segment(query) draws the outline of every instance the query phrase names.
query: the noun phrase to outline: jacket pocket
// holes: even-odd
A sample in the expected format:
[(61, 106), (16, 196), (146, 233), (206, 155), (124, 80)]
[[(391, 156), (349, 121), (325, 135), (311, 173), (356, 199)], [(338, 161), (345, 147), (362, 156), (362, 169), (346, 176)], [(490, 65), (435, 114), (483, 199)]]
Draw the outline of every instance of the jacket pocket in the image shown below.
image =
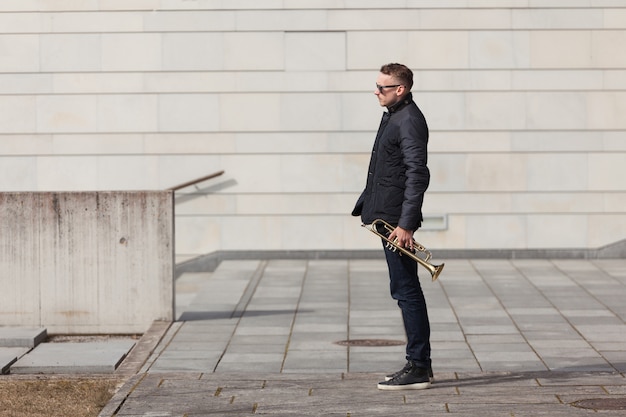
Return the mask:
[(399, 182), (390, 178), (381, 178), (378, 184), (379, 187), (377, 195), (377, 206), (382, 213), (395, 214), (400, 212), (404, 199), (404, 184), (400, 185)]

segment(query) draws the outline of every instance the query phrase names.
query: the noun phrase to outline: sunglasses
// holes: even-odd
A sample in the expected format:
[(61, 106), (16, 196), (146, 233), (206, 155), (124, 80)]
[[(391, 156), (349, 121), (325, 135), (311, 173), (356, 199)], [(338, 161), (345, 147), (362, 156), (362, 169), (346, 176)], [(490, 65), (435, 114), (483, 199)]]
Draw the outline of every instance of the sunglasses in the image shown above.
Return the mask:
[(381, 94), (383, 93), (383, 89), (388, 88), (392, 88), (402, 86), (400, 85), (387, 85), (383, 86), (376, 84), (376, 87)]

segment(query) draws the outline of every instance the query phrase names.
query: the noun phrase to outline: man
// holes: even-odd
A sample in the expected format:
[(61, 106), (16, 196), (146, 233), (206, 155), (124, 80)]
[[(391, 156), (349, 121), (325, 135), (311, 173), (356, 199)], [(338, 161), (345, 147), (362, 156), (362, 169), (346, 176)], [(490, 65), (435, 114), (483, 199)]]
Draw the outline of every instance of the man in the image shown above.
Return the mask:
[[(424, 194), (429, 184), (430, 175), (427, 166), (428, 127), (424, 116), (412, 98), (413, 72), (403, 64), (391, 63), (381, 67), (374, 92), (381, 106), (386, 107), (375, 140), (370, 161), (365, 189), (359, 198), (353, 211), (352, 216), (360, 216), (364, 224), (369, 224), (380, 218), (393, 225), (394, 229), (388, 237), (402, 247), (413, 250), (413, 234), (420, 227), (423, 220), (421, 210)], [(417, 275), (417, 263), (408, 256), (403, 256), (384, 245), (384, 249), (390, 277), (390, 293), (400, 307), (407, 338), (406, 355), (407, 363), (401, 370), (388, 376), (377, 387), (382, 390), (424, 389), (430, 387), (431, 366), (430, 351), (430, 328), (425, 299)]]

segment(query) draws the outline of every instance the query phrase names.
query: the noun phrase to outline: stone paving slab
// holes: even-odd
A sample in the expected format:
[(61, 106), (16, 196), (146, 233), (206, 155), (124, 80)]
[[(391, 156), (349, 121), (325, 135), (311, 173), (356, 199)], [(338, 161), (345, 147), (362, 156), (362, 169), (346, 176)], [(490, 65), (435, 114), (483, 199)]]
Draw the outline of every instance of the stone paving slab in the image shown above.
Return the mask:
[[(624, 386), (624, 377), (618, 374), (558, 373), (546, 371), (535, 373), (442, 373), (429, 390), (392, 392), (376, 390), (376, 384), (382, 375), (367, 373), (344, 374), (330, 373), (307, 375), (271, 374), (200, 374), (194, 373), (162, 374), (146, 374), (134, 380), (132, 391), (119, 392), (112, 405), (124, 398), (123, 406), (116, 411), (116, 416), (226, 416), (262, 415), (273, 416), (370, 416), (416, 416), (420, 415), (439, 416), (459, 415), (468, 416), (562, 416), (623, 415), (621, 410), (593, 410), (576, 407), (575, 402), (588, 399), (613, 400), (621, 397), (607, 392), (606, 386)], [(102, 411), (101, 416), (112, 415), (110, 407)]]
[(0, 326), (0, 347), (29, 347), (31, 348), (46, 340), (47, 336), (47, 330), (44, 328), (30, 328), (22, 327)]
[(113, 373), (134, 345), (134, 341), (128, 340), (106, 340), (108, 341), (88, 342), (42, 343), (20, 359), (10, 368), (12, 374), (90, 374)]
[[(178, 283), (177, 296), (184, 300), (176, 314), (184, 320), (176, 322), (143, 371), (193, 370), (195, 366), (206, 372), (236, 372), (248, 368), (257, 372), (368, 372), (383, 371), (402, 362), (402, 349), (366, 350), (356, 347), (338, 348), (336, 341), (359, 339), (404, 339), (399, 310), (389, 296), (387, 270), (383, 260), (273, 260), (269, 261), (225, 262), (212, 274), (183, 274)], [(479, 260), (447, 260), (445, 272), (435, 284), (425, 279), (422, 284), (429, 307), (434, 366), (443, 371), (597, 371), (601, 372), (622, 371), (626, 368), (626, 326), (615, 301), (616, 297), (626, 298), (626, 290), (617, 260)]]
[(398, 308), (388, 294), (388, 279), (384, 260), (294, 260), (246, 261), (239, 270), (236, 261), (224, 262), (215, 272), (180, 277), (177, 287), (179, 321), (169, 327), (138, 374), (130, 378), (101, 413), (100, 417), (121, 416), (181, 417), (266, 415), (271, 416), (474, 416), (620, 416), (626, 414), (626, 307), (626, 262), (619, 260), (480, 259), (476, 260), (446, 260), (446, 269), (437, 282), (422, 280), (430, 314), (435, 380), (431, 389), (420, 391), (378, 391), (376, 385), (386, 373), (404, 365), (403, 346), (341, 346), (338, 341), (361, 339), (405, 340)]

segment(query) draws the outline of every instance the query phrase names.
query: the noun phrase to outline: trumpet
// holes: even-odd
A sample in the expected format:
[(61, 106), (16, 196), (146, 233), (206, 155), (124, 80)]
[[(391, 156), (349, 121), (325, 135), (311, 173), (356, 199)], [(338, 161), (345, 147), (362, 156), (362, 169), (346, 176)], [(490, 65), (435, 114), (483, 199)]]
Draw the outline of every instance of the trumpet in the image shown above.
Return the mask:
[[(413, 240), (413, 244), (414, 250), (412, 251), (406, 248), (399, 246), (395, 240), (391, 241), (388, 237), (395, 228), (382, 219), (376, 219), (370, 225), (362, 224), (365, 228), (383, 239), (387, 248), (395, 252), (398, 251), (400, 255), (405, 254), (429, 271), (432, 277), (433, 282), (437, 279), (443, 269), (445, 264), (437, 265), (432, 265), (429, 261), (432, 256), (431, 252), (427, 250), (424, 246)], [(379, 232), (377, 226), (383, 226), (387, 233), (383, 234)], [(425, 254), (424, 260), (418, 256), (417, 251)]]

